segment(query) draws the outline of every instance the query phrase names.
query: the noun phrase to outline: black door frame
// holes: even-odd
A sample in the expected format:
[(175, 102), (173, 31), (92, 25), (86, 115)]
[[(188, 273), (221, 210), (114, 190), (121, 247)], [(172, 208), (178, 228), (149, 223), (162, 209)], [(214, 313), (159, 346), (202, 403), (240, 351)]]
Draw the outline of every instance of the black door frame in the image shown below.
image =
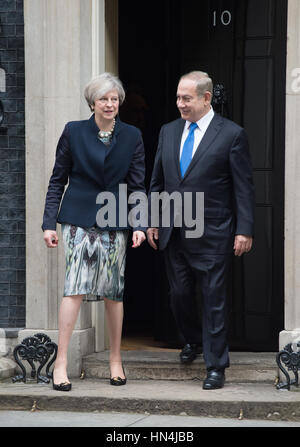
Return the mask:
[[(273, 35), (247, 36), (247, 7), (251, 8), (257, 0), (222, 0), (207, 0), (207, 20), (212, 20), (212, 12), (216, 10), (216, 17), (220, 17), (220, 4), (225, 11), (232, 7), (232, 18), (239, 16), (240, 20), (233, 21), (231, 30), (227, 27), (234, 37), (235, 43), (231, 49), (234, 67), (232, 81), (234, 92), (229, 99), (229, 117), (244, 127), (245, 75), (245, 61), (254, 57), (247, 54), (249, 47), (259, 43), (266, 44), (271, 40), (275, 51), (267, 57), (274, 60), (274, 74), (272, 81), (273, 102), (272, 107), (274, 148), (271, 167), (254, 167), (254, 174), (257, 188), (261, 189), (256, 206), (259, 221), (261, 212), (267, 210), (266, 215), (273, 222), (263, 230), (269, 232), (266, 236), (270, 249), (264, 256), (273, 256), (267, 267), (270, 271), (270, 282), (266, 287), (267, 313), (251, 309), (251, 303), (243, 298), (245, 293), (245, 273), (251, 266), (251, 257), (233, 260), (233, 272), (235, 280), (231, 286), (230, 313), (230, 345), (232, 350), (260, 350), (269, 351), (278, 350), (278, 334), (284, 327), (284, 159), (285, 137), (285, 41), (287, 21), (287, 0), (282, 0), (279, 7), (270, 0), (260, 0), (271, 12), (273, 23)], [(129, 42), (130, 16), (124, 17), (126, 5), (119, 4), (120, 37), (119, 42), (120, 66), (120, 76), (126, 88), (130, 87), (131, 81), (135, 82), (146, 76), (147, 80), (140, 91), (147, 95), (147, 88), (151, 90), (151, 77), (147, 73), (147, 69), (151, 73), (152, 60), (158, 72), (152, 80), (157, 90), (166, 92), (164, 100), (159, 104), (159, 110), (153, 120), (152, 135), (146, 154), (149, 180), (151, 173), (159, 128), (164, 123), (178, 117), (174, 96), (179, 76), (193, 67), (188, 61), (180, 62), (177, 53), (184, 31), (176, 26), (182, 15), (180, 8), (181, 0), (165, 0), (155, 23), (152, 23), (152, 32), (157, 33), (157, 40), (151, 33), (151, 28), (144, 24), (148, 31), (149, 46), (139, 47), (142, 40), (142, 28), (137, 27), (136, 36), (139, 42), (132, 36)], [(148, 247), (143, 247), (139, 253), (130, 253), (127, 271), (128, 282), (125, 300), (125, 331), (130, 331), (134, 326), (138, 334), (146, 325), (156, 338), (170, 345), (179, 343), (166, 296), (168, 292), (163, 273), (163, 261), (160, 255), (155, 256)], [(256, 338), (254, 319), (266, 316), (270, 325), (268, 337)], [(207, 37), (212, 49), (214, 44), (214, 31), (210, 23)], [(136, 64), (146, 64), (145, 70), (138, 68), (133, 76), (127, 67)], [(209, 62), (207, 72), (222, 73), (222, 63), (216, 69)], [(150, 20), (143, 7), (138, 13), (137, 17)], [(132, 275), (141, 277), (139, 286), (129, 279)], [(149, 319), (148, 323), (141, 318), (143, 307)], [(149, 284), (145, 288), (145, 278), (149, 275)], [(259, 231), (254, 240), (254, 244), (259, 242)], [(152, 46), (158, 51), (151, 53), (151, 41), (153, 37)], [(223, 80), (217, 76), (213, 79), (216, 83)], [(153, 272), (159, 280), (153, 283)], [(137, 55), (136, 62), (129, 52)], [(160, 36), (159, 31), (163, 26), (164, 31)], [(161, 37), (159, 49), (159, 36)], [(215, 41), (217, 51), (218, 43)], [(132, 317), (136, 311), (136, 317)], [(274, 299), (276, 293), (278, 298)]]

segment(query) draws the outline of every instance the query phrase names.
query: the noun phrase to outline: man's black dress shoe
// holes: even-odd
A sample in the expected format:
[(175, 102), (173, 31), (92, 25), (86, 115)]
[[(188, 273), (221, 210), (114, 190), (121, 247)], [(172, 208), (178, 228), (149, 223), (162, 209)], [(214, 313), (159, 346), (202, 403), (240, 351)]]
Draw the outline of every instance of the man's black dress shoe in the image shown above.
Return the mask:
[(180, 353), (180, 359), (181, 363), (186, 364), (191, 363), (196, 358), (197, 354), (201, 354), (201, 347), (197, 344), (186, 344)]
[(207, 376), (203, 384), (203, 389), (207, 390), (218, 389), (224, 387), (225, 379), (225, 375), (223, 371), (213, 370), (211, 370), (207, 372)]

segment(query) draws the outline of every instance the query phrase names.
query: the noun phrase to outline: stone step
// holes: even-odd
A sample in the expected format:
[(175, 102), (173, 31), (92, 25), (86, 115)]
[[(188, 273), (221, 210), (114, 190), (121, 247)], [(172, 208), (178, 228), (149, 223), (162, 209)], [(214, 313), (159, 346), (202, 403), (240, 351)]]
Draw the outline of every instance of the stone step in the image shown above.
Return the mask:
[(277, 420), (300, 420), (300, 394), (297, 387), (292, 387), (290, 391), (276, 389), (273, 384), (265, 383), (230, 383), (226, 382), (224, 388), (211, 391), (203, 390), (201, 380), (128, 380), (126, 386), (116, 387), (110, 385), (107, 379), (89, 379), (81, 380), (77, 378), (72, 380), (72, 392), (64, 393), (52, 390), (52, 384), (42, 384), (29, 380), (25, 383), (13, 383), (8, 379), (0, 382), (0, 410), (54, 411), (105, 412), (114, 412), (185, 415), (193, 416)]
[[(155, 380), (176, 380), (203, 379), (206, 374), (205, 364), (202, 355), (198, 356), (192, 364), (188, 365), (182, 365), (179, 361), (179, 351), (139, 351), (122, 351), (122, 355), (123, 363), (126, 375), (132, 380), (146, 380), (150, 379)], [(271, 353), (231, 352), (230, 357), (231, 366), (226, 371), (226, 382), (238, 382), (249, 383), (253, 382), (268, 383), (274, 383), (278, 375), (278, 370), (276, 362), (276, 353)], [(109, 351), (104, 351), (85, 356), (83, 359), (83, 370), (87, 378), (93, 378), (106, 379), (110, 377), (109, 362)]]

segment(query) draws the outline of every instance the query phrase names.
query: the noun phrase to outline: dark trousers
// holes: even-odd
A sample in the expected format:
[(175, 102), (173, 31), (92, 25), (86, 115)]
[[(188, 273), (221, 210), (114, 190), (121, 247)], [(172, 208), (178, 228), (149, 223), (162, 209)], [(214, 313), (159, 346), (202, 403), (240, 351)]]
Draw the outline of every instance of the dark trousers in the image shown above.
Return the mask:
[(223, 370), (229, 366), (229, 359), (226, 332), (226, 282), (231, 256), (227, 254), (221, 255), (189, 253), (182, 240), (179, 231), (175, 228), (164, 254), (167, 274), (170, 287), (171, 305), (178, 328), (186, 343), (200, 343), (201, 337), (201, 325), (199, 321), (197, 309), (200, 305), (195, 301), (201, 297), (196, 297), (196, 283), (198, 280), (202, 296), (202, 338), (203, 354), (207, 369)]

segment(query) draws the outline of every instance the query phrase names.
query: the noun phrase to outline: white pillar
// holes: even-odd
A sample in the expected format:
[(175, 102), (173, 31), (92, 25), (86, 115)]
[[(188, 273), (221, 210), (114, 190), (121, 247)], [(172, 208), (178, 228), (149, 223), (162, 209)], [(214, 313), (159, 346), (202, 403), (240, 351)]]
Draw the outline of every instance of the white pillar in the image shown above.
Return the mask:
[[(118, 75), (118, 0), (92, 0), (93, 13), (92, 16), (92, 72), (94, 76), (103, 72), (108, 71)], [(109, 347), (108, 332), (106, 326), (104, 302), (92, 303), (92, 319), (95, 330), (95, 351), (99, 352)]]
[[(92, 0), (92, 78), (105, 71), (105, 0)], [(105, 317), (104, 302), (96, 302), (92, 304), (92, 322), (95, 329), (95, 352), (103, 351), (106, 346), (105, 339)]]
[(293, 342), (300, 341), (300, 153), (299, 149), (300, 133), (299, 127), (300, 105), (300, 31), (299, 27), (300, 19), (300, 4), (299, 0), (288, 0), (288, 7), (287, 53), (287, 75), (286, 98), (286, 138), (285, 161), (285, 330), (280, 333), (279, 342), (281, 350), (287, 344)]
[[(41, 227), (44, 203), (50, 176), (54, 165), (56, 144), (65, 124), (68, 121), (89, 118), (90, 112), (83, 96), (84, 86), (98, 70), (103, 72), (104, 62), (104, 51), (100, 49), (102, 44), (98, 35), (104, 27), (104, 0), (24, 0), (25, 43), (25, 64), (26, 96), (25, 100), (26, 132), (26, 256), (27, 260), (26, 271), (26, 329), (19, 333), (19, 341), (37, 332), (43, 332), (49, 335), (53, 341), (57, 341), (58, 325), (58, 311), (63, 292), (65, 264), (60, 228), (58, 224), (59, 245), (58, 249), (47, 249), (44, 243)], [(69, 351), (68, 371), (71, 377), (81, 374), (81, 356), (94, 351), (95, 340), (90, 303), (83, 303), (73, 335)], [(95, 50), (97, 58), (95, 66)], [(96, 8), (98, 15), (95, 19)]]

